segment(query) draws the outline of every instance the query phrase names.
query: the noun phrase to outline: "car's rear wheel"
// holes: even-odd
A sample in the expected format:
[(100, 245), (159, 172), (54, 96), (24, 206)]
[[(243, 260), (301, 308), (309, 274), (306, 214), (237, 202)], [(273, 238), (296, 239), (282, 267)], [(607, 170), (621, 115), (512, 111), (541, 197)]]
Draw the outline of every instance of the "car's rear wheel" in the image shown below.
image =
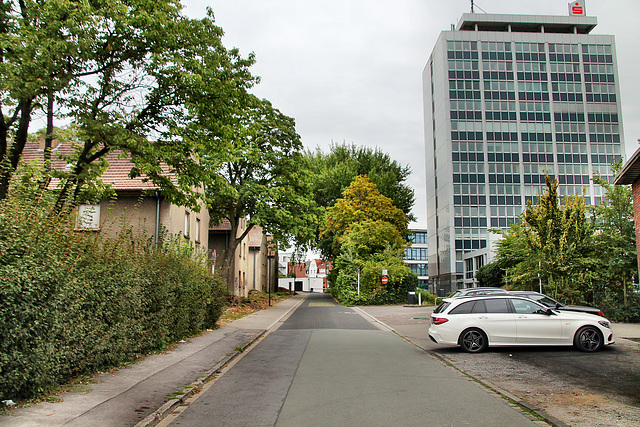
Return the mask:
[(465, 352), (474, 353), (478, 353), (484, 351), (488, 346), (488, 342), (486, 334), (481, 330), (474, 328), (465, 330), (459, 337), (459, 342), (462, 348)]
[(604, 340), (603, 336), (601, 332), (597, 327), (591, 326), (584, 326), (577, 331), (574, 337), (574, 346), (579, 350), (585, 352), (594, 352), (598, 351), (602, 348), (604, 344)]

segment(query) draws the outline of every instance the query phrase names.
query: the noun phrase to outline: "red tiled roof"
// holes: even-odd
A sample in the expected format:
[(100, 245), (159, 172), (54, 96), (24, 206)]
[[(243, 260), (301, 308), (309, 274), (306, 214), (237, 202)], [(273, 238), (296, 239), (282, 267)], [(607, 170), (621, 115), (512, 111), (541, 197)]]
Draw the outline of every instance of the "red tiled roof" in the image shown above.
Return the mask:
[(217, 225), (213, 226), (210, 227), (209, 230), (228, 231), (232, 230), (231, 229), (231, 224), (229, 220), (227, 219), (223, 219), (221, 223)]
[[(133, 165), (128, 157), (123, 156), (123, 152), (119, 150), (113, 150), (106, 155), (106, 160), (109, 164), (109, 166), (101, 178), (104, 183), (109, 184), (116, 190), (143, 190), (156, 189), (157, 187), (153, 182), (149, 181), (145, 182), (143, 177), (130, 178), (129, 174)], [(64, 171), (69, 169), (70, 165), (67, 165), (61, 157), (66, 156), (72, 153), (74, 149), (74, 144), (68, 143), (60, 143), (52, 149), (52, 167), (57, 170)], [(22, 154), (22, 158), (26, 163), (35, 162), (42, 162), (44, 151), (38, 143), (28, 142), (25, 147)], [(56, 180), (51, 183), (53, 187), (59, 182)]]

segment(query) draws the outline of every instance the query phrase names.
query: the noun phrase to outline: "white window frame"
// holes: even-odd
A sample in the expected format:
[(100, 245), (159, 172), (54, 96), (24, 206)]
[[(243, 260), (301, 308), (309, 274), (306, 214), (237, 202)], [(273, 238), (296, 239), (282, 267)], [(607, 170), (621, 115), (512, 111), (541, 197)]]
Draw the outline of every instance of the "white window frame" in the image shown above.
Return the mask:
[(186, 238), (189, 238), (190, 236), (190, 213), (189, 211), (185, 211), (184, 222), (183, 236)]

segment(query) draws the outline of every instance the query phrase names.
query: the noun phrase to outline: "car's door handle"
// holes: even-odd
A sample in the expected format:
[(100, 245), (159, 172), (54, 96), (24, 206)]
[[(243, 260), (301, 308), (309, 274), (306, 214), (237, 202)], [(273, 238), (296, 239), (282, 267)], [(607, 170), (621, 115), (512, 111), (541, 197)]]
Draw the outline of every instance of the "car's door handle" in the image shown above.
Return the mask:
[(488, 319), (488, 316), (479, 316), (478, 319), (482, 319), (483, 320)]
[(524, 319), (528, 318), (528, 316), (522, 315), (523, 316), (518, 316), (519, 319)]

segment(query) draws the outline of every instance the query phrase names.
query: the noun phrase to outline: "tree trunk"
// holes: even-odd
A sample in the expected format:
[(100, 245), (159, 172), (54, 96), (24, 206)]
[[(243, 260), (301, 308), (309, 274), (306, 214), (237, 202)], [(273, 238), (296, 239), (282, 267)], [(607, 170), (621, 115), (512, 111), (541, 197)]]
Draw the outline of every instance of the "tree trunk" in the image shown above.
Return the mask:
[(253, 226), (249, 226), (238, 237), (238, 232), (242, 216), (235, 216), (230, 220), (231, 226), (229, 241), (229, 246), (225, 254), (224, 263), (227, 269), (226, 274), (226, 280), (230, 291), (235, 295), (239, 295), (243, 285), (241, 275), (238, 276), (237, 283), (235, 279), (236, 265), (236, 261), (238, 257), (238, 253), (236, 253), (238, 248)]
[[(15, 134), (13, 145), (11, 150), (6, 150), (4, 157), (0, 159), (3, 163), (0, 175), (0, 200), (5, 199), (7, 195), (11, 178), (16, 169), (25, 146), (27, 140), (29, 127), (33, 105), (32, 99), (27, 99), (20, 102), (18, 108), (20, 112), (19, 115), (18, 127)], [(10, 133), (5, 130), (5, 147), (8, 148), (8, 143), (7, 138)]]

